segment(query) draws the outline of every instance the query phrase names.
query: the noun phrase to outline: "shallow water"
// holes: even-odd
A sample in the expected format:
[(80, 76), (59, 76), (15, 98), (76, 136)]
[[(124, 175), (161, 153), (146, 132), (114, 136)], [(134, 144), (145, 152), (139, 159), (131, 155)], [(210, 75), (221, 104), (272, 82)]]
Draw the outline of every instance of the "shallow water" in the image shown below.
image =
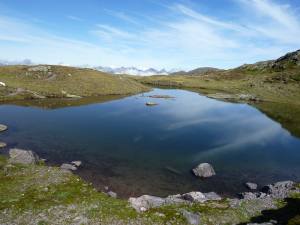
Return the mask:
[[(8, 147), (31, 149), (48, 160), (49, 164), (56, 165), (73, 160), (83, 160), (83, 167), (78, 170), (78, 174), (88, 181), (93, 182), (99, 190), (107, 186), (124, 197), (148, 194), (163, 196), (170, 194), (187, 192), (192, 190), (213, 191), (226, 195), (232, 195), (245, 190), (243, 183), (249, 181), (255, 182), (261, 185), (276, 181), (290, 179), (300, 182), (300, 140), (293, 136), (279, 124), (249, 105), (228, 103), (207, 98), (196, 93), (182, 90), (172, 90), (156, 89), (152, 92), (120, 99), (108, 98), (106, 103), (103, 97), (97, 104), (87, 100), (88, 105), (75, 104), (68, 101), (65, 106), (77, 105), (72, 107), (56, 108), (62, 106), (61, 100), (35, 101), (19, 103), (28, 106), (0, 105), (0, 122), (9, 126), (9, 131), (0, 134), (0, 139), (8, 143)], [(199, 179), (191, 174), (191, 168), (202, 162), (208, 162), (212, 164), (217, 172), (216, 176), (206, 179)], [(175, 99), (152, 99), (146, 96), (155, 94), (172, 95)], [(150, 107), (144, 106), (147, 101), (158, 102), (158, 106)], [(30, 106), (35, 104), (42, 108)]]

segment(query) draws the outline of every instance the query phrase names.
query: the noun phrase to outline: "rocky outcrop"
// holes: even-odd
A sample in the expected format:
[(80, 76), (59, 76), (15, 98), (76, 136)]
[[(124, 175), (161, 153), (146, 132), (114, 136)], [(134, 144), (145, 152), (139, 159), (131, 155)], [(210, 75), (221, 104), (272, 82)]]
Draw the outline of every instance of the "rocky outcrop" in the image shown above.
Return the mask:
[(192, 170), (195, 175), (199, 177), (203, 177), (205, 178), (210, 177), (216, 175), (216, 174), (212, 166), (208, 163), (202, 163), (197, 166), (197, 167)]
[(47, 72), (51, 70), (51, 66), (43, 65), (39, 65), (37, 66), (33, 66), (28, 68), (28, 71), (31, 72)]
[(198, 192), (190, 192), (183, 194), (171, 195), (165, 198), (162, 198), (154, 196), (144, 195), (137, 198), (129, 198), (129, 202), (131, 206), (139, 212), (142, 212), (147, 210), (151, 208), (159, 207), (163, 205), (185, 204), (194, 203), (203, 203), (207, 201), (214, 201), (223, 199), (220, 196), (213, 192), (206, 193)]
[(39, 158), (33, 151), (29, 150), (25, 150), (14, 148), (9, 150), (9, 154), (10, 158), (9, 159), (9, 163), (16, 164), (36, 164), (39, 160)]
[(292, 181), (282, 181), (280, 182), (279, 182), (265, 186), (264, 188), (263, 186), (262, 192), (267, 193), (265, 194), (269, 195), (274, 198), (280, 198), (282, 199), (288, 197), (288, 193), (294, 188), (295, 183)]

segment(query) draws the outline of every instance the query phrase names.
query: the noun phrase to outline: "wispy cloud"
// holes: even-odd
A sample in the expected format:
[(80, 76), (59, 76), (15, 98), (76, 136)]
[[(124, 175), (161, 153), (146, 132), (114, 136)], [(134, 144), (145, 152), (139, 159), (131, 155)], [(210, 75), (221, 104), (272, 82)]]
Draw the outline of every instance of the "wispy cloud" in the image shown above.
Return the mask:
[(85, 21), (81, 18), (76, 16), (68, 15), (67, 18), (74, 21), (80, 22)]
[[(71, 64), (100, 63), (104, 65), (150, 67), (165, 68), (179, 67), (187, 69), (203, 66), (214, 66), (224, 68), (232, 67), (261, 60), (275, 58), (289, 51), (294, 50), (300, 47), (300, 21), (299, 14), (295, 13), (292, 6), (269, 0), (233, 0), (228, 2), (241, 8), (235, 12), (235, 20), (232, 21), (221, 15), (204, 14), (199, 8), (191, 8), (186, 5), (177, 3), (167, 7), (162, 7), (165, 15), (152, 13), (141, 16), (130, 11), (122, 12), (109, 9), (105, 10), (106, 14), (113, 16), (118, 20), (88, 21), (90, 25), (93, 21), (95, 25), (87, 30), (81, 27), (80, 37), (86, 37), (81, 40), (66, 38), (65, 33), (52, 32), (39, 25), (9, 17), (0, 17), (0, 48), (7, 50), (0, 53), (0, 58), (20, 56), (20, 50), (27, 50), (25, 58), (39, 59), (50, 63), (56, 60), (54, 49), (58, 49), (60, 60)], [(84, 19), (70, 14), (67, 19), (79, 22)], [(6, 44), (7, 42), (18, 43), (14, 46)], [(77, 57), (84, 55), (77, 52), (86, 53), (88, 57)], [(44, 54), (45, 49), (51, 50), (49, 54)], [(60, 48), (68, 48), (68, 51), (64, 51)], [(152, 20), (146, 20), (147, 15)]]

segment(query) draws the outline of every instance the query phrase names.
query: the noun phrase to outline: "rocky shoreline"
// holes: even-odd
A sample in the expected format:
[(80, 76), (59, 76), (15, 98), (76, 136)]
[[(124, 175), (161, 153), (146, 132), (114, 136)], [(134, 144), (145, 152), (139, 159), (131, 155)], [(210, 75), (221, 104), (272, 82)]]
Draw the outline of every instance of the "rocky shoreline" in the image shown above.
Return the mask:
[[(164, 218), (167, 216), (164, 209), (169, 207), (174, 208), (178, 207), (180, 216), (183, 217), (188, 224), (200, 224), (207, 220), (212, 222), (207, 224), (238, 224), (237, 222), (233, 222), (238, 218), (229, 218), (233, 220), (232, 223), (228, 223), (227, 211), (233, 212), (242, 210), (245, 215), (253, 216), (258, 215), (264, 210), (274, 210), (278, 209), (281, 202), (292, 196), (300, 197), (300, 186), (296, 183), (292, 181), (283, 181), (267, 185), (258, 191), (256, 190), (257, 186), (252, 183), (246, 183), (247, 187), (253, 191), (241, 193), (239, 198), (224, 198), (216, 193), (214, 192), (205, 193), (194, 191), (187, 193), (167, 196), (166, 198), (163, 198), (155, 196), (145, 195), (138, 197), (132, 197), (128, 199), (128, 205), (143, 217), (145, 213), (151, 212), (151, 213), (155, 212), (157, 216)], [(13, 167), (16, 165), (33, 166), (38, 166), (45, 161), (41, 160), (37, 154), (30, 150), (14, 149), (10, 149), (8, 163), (4, 168)], [(223, 207), (224, 215), (223, 222), (215, 223), (216, 222), (213, 217), (205, 215), (201, 212), (196, 212), (189, 209), (189, 208), (200, 207), (209, 207), (212, 205)], [(71, 173), (81, 166), (81, 161), (74, 161), (70, 163), (65, 163), (61, 165), (60, 170), (65, 173)], [(122, 201), (117, 199), (117, 194), (107, 189), (107, 193), (102, 193), (106, 195), (110, 198)], [(266, 224), (281, 224), (277, 221), (271, 220)], [(205, 166), (213, 174), (214, 173), (213, 168), (205, 164)], [(43, 165), (43, 167), (50, 168), (49, 166)], [(203, 167), (199, 165), (198, 169)]]

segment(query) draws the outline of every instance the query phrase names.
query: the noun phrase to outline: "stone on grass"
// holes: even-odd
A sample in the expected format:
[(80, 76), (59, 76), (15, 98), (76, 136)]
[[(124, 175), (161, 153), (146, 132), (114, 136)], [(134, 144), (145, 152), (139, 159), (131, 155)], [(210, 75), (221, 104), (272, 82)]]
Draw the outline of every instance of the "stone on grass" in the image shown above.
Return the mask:
[(202, 163), (197, 166), (197, 167), (193, 169), (193, 173), (197, 176), (199, 177), (203, 177), (205, 178), (210, 177), (216, 175), (216, 174), (212, 166), (208, 163)]
[(162, 206), (165, 202), (165, 199), (159, 197), (147, 195), (144, 195), (137, 198), (132, 198), (134, 197), (129, 198), (129, 202), (132, 207), (138, 212), (142, 212), (148, 210), (148, 209)]
[(108, 195), (113, 198), (117, 198), (117, 193), (113, 192), (114, 191), (111, 191), (107, 192)]
[(6, 87), (6, 84), (4, 82), (0, 82), (0, 86)]
[(77, 167), (73, 165), (67, 163), (63, 163), (60, 167), (61, 169), (74, 171), (77, 170)]
[(256, 190), (258, 185), (255, 183), (248, 182), (244, 185), (249, 189), (252, 190)]
[(214, 200), (215, 201), (222, 200), (222, 197), (216, 193), (214, 192), (211, 192), (207, 193), (203, 193), (207, 201), (208, 200)]
[(2, 124), (0, 124), (0, 132), (7, 130), (7, 126)]
[(9, 150), (9, 154), (10, 158), (9, 157), (9, 162), (13, 164), (36, 164), (39, 160), (39, 158), (33, 151), (29, 150), (25, 150), (14, 148)]
[(193, 213), (190, 212), (184, 209), (181, 212), (184, 218), (187, 220), (188, 224), (195, 225), (199, 225), (200, 223), (200, 215)]

